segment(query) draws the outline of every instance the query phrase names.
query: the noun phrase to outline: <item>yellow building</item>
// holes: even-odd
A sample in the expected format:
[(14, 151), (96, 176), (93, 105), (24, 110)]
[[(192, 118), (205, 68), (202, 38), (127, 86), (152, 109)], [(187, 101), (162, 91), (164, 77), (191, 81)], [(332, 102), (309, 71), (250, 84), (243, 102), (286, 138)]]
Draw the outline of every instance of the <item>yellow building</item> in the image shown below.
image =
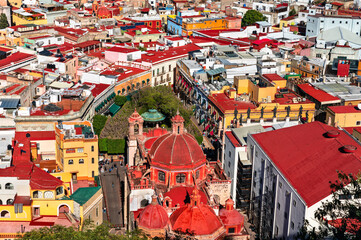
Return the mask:
[(290, 25), (294, 25), (296, 24), (295, 21), (295, 16), (290, 16), (286, 18), (280, 20), (279, 28), (275, 27), (277, 28), (273, 27), (276, 30), (281, 30), (285, 27), (292, 26)]
[(227, 20), (223, 19), (200, 19), (202, 20), (188, 22), (184, 21), (182, 23), (182, 35), (185, 36), (190, 35), (194, 32), (192, 31), (203, 30), (219, 30), (226, 29), (228, 28), (228, 24)]
[(58, 168), (57, 171), (67, 172), (72, 174), (72, 180), (84, 180), (93, 181), (94, 177), (98, 175), (98, 137), (94, 133), (91, 123), (87, 121), (77, 122), (72, 122), (59, 123), (55, 126), (56, 140), (56, 152)]
[(46, 14), (33, 11), (31, 8), (19, 8), (21, 9), (13, 10), (12, 16), (14, 24), (17, 25), (31, 24), (40, 25), (45, 25), (47, 24), (47, 20), (45, 15)]
[(356, 106), (350, 105), (346, 105), (348, 106), (331, 106), (326, 109), (326, 121), (328, 124), (335, 125), (342, 127), (360, 127), (361, 125), (361, 110)]
[(315, 105), (313, 102), (301, 97), (291, 90), (286, 88), (287, 81), (276, 74), (265, 74), (261, 77), (246, 78), (242, 77), (236, 77), (234, 81), (234, 88), (232, 88), (220, 93), (213, 93), (208, 96), (209, 100), (209, 105), (208, 109), (213, 119), (221, 120), (226, 128), (232, 125), (235, 118), (235, 109), (237, 109), (237, 120), (242, 119), (242, 123), (273, 121), (275, 118), (279, 121), (284, 121), (287, 117), (291, 120), (297, 120), (302, 117), (305, 121), (310, 121), (314, 118)]
[(114, 93), (117, 95), (127, 95), (132, 92), (139, 90), (141, 88), (145, 87), (150, 86), (152, 77), (152, 74), (150, 70), (143, 70), (139, 69), (139, 74), (130, 76), (128, 76), (124, 79), (118, 79), (118, 80), (115, 84), (114, 89)]

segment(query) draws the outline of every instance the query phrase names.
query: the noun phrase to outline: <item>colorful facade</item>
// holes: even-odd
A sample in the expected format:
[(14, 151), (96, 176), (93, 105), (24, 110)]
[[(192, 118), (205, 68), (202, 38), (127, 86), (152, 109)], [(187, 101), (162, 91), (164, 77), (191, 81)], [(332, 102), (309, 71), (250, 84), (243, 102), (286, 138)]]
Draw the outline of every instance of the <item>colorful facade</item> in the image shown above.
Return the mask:
[(68, 122), (60, 123), (55, 126), (56, 140), (56, 151), (58, 171), (68, 172), (72, 174), (72, 180), (85, 180), (90, 182), (94, 181), (94, 177), (98, 175), (98, 137), (94, 134), (91, 123), (87, 121), (81, 122)]
[(227, 236), (233, 235), (240, 239), (248, 239), (249, 236), (243, 227), (243, 216), (238, 212), (230, 217), (235, 219), (230, 220), (227, 213), (220, 213), (219, 209), (220, 205), (225, 205), (228, 210), (232, 211), (230, 204), (234, 205), (233, 200), (227, 200), (230, 195), (230, 180), (224, 173), (219, 163), (208, 163), (202, 149), (193, 136), (185, 131), (183, 118), (177, 113), (172, 119), (172, 131), (159, 127), (143, 132), (143, 119), (136, 111), (129, 117), (128, 156), (129, 160), (127, 174), (130, 192), (129, 203), (125, 204), (129, 207), (129, 214), (134, 216), (136, 226), (142, 230), (149, 238), (169, 236), (173, 237), (177, 236), (186, 237), (191, 235), (198, 239), (222, 239)]

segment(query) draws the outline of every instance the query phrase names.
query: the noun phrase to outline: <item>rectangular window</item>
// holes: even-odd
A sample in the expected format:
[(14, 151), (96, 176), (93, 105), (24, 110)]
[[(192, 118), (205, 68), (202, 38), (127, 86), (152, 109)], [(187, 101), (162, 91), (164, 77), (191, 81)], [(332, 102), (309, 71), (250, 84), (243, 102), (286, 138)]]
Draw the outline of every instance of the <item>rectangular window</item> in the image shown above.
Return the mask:
[(83, 153), (84, 151), (84, 149), (82, 148), (78, 148), (77, 151), (79, 153)]
[(98, 217), (98, 208), (96, 208), (96, 217)]
[(357, 125), (361, 125), (361, 121), (357, 121), (356, 124)]
[(277, 205), (277, 209), (280, 210), (280, 203), (278, 201)]
[(294, 223), (295, 222), (291, 221), (291, 229), (294, 229)]
[(95, 175), (94, 171), (92, 171), (92, 177), (96, 176)]
[(296, 206), (296, 202), (297, 201), (293, 200), (293, 206)]
[(95, 160), (96, 159), (92, 158), (92, 164), (94, 164)]
[(75, 153), (75, 149), (73, 148), (69, 148), (71, 149), (66, 149), (66, 153)]
[(283, 183), (279, 182), (279, 188), (283, 189), (282, 188), (282, 184)]
[(79, 164), (84, 164), (84, 159), (79, 159)]

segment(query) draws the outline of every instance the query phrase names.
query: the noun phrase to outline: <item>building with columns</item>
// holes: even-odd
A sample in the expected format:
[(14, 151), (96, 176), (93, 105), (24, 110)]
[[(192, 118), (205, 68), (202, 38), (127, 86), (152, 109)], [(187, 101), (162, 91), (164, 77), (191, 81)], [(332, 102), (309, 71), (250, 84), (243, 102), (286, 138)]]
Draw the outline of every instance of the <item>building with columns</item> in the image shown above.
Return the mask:
[(158, 127), (143, 132), (143, 119), (136, 110), (129, 118), (127, 181), (128, 186), (124, 186), (129, 196), (125, 205), (130, 207), (127, 211), (129, 228), (138, 227), (150, 237), (178, 236), (183, 237), (192, 235), (199, 239), (222, 239), (226, 237), (237, 237), (237, 239), (248, 239), (249, 235), (245, 231), (243, 227), (243, 216), (233, 209), (234, 202), (229, 199), (231, 182), (224, 172), (219, 162), (208, 162), (200, 146), (194, 137), (184, 128), (184, 118), (177, 113), (171, 120), (172, 124), (171, 130)]

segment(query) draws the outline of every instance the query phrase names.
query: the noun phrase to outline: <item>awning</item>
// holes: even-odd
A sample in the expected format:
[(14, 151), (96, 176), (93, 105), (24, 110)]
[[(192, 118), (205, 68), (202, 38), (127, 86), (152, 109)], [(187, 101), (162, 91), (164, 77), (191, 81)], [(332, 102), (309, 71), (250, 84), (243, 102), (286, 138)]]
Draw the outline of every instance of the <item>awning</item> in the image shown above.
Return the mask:
[(214, 69), (212, 70), (208, 70), (206, 73), (211, 76), (217, 75), (222, 73), (226, 71), (226, 69), (222, 67), (220, 68)]
[(109, 109), (110, 110), (108, 110), (111, 115), (113, 116), (119, 111), (121, 107), (113, 103)]

